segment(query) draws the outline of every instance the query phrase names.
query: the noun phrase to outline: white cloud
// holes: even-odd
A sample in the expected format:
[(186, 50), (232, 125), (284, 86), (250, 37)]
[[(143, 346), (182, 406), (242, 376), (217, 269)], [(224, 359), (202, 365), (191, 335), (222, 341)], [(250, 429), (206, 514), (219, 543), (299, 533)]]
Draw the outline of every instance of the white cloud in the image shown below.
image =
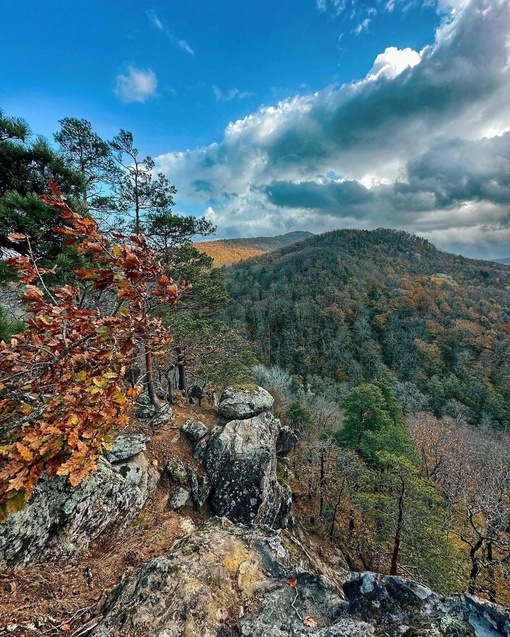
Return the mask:
[(339, 14), (345, 10), (348, 0), (316, 0), (316, 6), (319, 11), (325, 12), (330, 6), (334, 13)]
[(244, 99), (254, 95), (253, 93), (246, 91), (241, 91), (236, 88), (232, 88), (225, 92), (220, 89), (217, 85), (213, 85), (212, 89), (216, 99), (219, 103), (220, 101), (227, 102), (231, 101), (235, 99)]
[[(426, 235), (444, 247), (492, 256), (505, 256), (500, 236), (508, 236), (510, 224), (510, 115), (507, 104), (510, 87), (506, 27), (510, 17), (510, 6), (507, 0), (474, 0), (444, 20), (433, 43), (420, 52), (390, 47), (377, 56), (366, 78), (358, 81), (285, 100), (229, 124), (221, 141), (197, 150), (166, 154), (157, 159), (158, 169), (164, 171), (176, 186), (183, 201), (213, 209), (219, 233), (228, 236), (271, 234), (296, 229), (307, 229), (318, 232), (344, 226), (374, 228), (384, 225)], [(218, 100), (226, 95), (216, 86)]]
[(147, 16), (150, 22), (158, 29), (162, 31), (164, 30), (163, 24), (162, 23), (158, 17), (154, 10), (151, 10), (147, 12)]
[(119, 74), (116, 79), (116, 85), (114, 91), (115, 95), (122, 101), (126, 103), (137, 102), (144, 103), (156, 94), (158, 83), (155, 73), (150, 69), (142, 70), (129, 65), (126, 74)]
[(195, 52), (194, 51), (186, 41), (181, 39), (178, 43), (178, 46), (182, 49), (188, 53), (193, 56), (195, 56)]
[(149, 10), (151, 11), (147, 11), (147, 16), (151, 24), (165, 35), (170, 41), (173, 46), (182, 50), (186, 51), (189, 55), (195, 56), (195, 52), (185, 39), (180, 39), (175, 36), (165, 25), (159, 18), (154, 10)]
[(409, 48), (401, 50), (395, 47), (389, 47), (382, 53), (378, 55), (372, 67), (368, 73), (367, 78), (375, 80), (381, 77), (385, 77), (390, 79), (397, 76), (408, 68), (412, 68), (420, 62), (421, 57), (419, 53)]
[(361, 34), (364, 31), (368, 30), (371, 20), (368, 17), (364, 20), (354, 29), (350, 32), (357, 35)]

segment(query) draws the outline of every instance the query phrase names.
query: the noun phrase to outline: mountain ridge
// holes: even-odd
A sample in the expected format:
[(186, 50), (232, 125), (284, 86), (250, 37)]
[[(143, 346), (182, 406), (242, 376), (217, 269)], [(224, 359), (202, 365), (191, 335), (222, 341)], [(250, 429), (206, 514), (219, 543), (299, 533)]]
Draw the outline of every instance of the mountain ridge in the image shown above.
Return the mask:
[(228, 288), (236, 303), (227, 310), (227, 321), (243, 330), (246, 338), (254, 344), (256, 354), (263, 363), (280, 366), (304, 378), (325, 377), (350, 386), (381, 376), (390, 376), (402, 383), (410, 383), (429, 397), (434, 413), (441, 415), (459, 405), (465, 406), (471, 422), (486, 420), (504, 426), (510, 419), (509, 386), (510, 369), (504, 358), (510, 347), (506, 327), (510, 322), (510, 270), (505, 265), (453, 255), (439, 250), (427, 240), (401, 231), (380, 229), (376, 230), (339, 230), (311, 237), (298, 245), (291, 245), (227, 268)]
[(304, 231), (296, 231), (278, 235), (266, 237), (221, 239), (210, 241), (199, 242), (195, 243), (195, 247), (213, 258), (215, 267), (229, 264), (263, 254), (309, 238), (314, 234)]

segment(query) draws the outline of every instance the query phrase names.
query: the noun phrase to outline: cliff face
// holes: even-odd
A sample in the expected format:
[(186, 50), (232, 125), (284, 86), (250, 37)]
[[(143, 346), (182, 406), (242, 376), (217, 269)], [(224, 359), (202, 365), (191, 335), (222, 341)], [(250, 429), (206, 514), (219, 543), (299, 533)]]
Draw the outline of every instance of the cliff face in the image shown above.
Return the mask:
[[(78, 565), (83, 550), (126, 526), (158, 485), (157, 498), (150, 499), (140, 514), (145, 517), (164, 507), (181, 531), (172, 537), (168, 522), (151, 527), (142, 542), (153, 543), (152, 558), (136, 562), (136, 542), (128, 552), (125, 544), (133, 539), (133, 525), (122, 532), (116, 546), (123, 554), (124, 576), (103, 602), (98, 600), (55, 628), (51, 634), (71, 634), (75, 637), (165, 637), (220, 636), (273, 637), (315, 635), (322, 637), (450, 635), (454, 637), (493, 637), (510, 634), (510, 611), (469, 596), (441, 597), (415, 582), (369, 573), (347, 573), (331, 555), (320, 555), (313, 543), (292, 519), (290, 491), (277, 475), (278, 458), (289, 453), (297, 438), (271, 414), (272, 397), (259, 387), (227, 391), (220, 400), (218, 421), (212, 427), (188, 418), (182, 427), (171, 425), (158, 444), (169, 455), (159, 463), (144, 450), (146, 439), (140, 434), (120, 435), (98, 473), (72, 491), (60, 480), (44, 482), (28, 509), (13, 516), (1, 530), (0, 557), (4, 564), (30, 564), (60, 557)], [(11, 635), (37, 634), (43, 624), (14, 624), (11, 620)], [(99, 575), (88, 571), (89, 586)], [(101, 553), (97, 553), (96, 568), (101, 569)], [(194, 517), (195, 525), (188, 518), (165, 507)]]

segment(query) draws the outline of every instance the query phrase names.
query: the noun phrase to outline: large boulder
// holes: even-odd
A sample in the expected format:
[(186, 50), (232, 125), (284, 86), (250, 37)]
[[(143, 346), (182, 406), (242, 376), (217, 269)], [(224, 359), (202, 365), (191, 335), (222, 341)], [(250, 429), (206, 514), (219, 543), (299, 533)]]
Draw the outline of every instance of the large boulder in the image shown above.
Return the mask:
[(279, 483), (277, 477), (277, 468), (276, 445), (280, 431), (280, 420), (265, 412), (251, 418), (234, 420), (213, 429), (204, 458), (204, 464), (209, 480), (211, 491), (209, 502), (214, 513), (219, 516), (224, 516), (236, 523), (251, 524), (262, 524), (281, 527), (285, 526), (289, 507), (288, 488)]
[(123, 637), (127, 635), (149, 635), (153, 637), (286, 637), (290, 635), (297, 637), (403, 637), (507, 637), (510, 633), (510, 611), (479, 599), (462, 595), (445, 599), (410, 580), (367, 573), (353, 574), (343, 588), (334, 574), (318, 570), (308, 550), (286, 532), (277, 532), (265, 527), (248, 527), (232, 524), (226, 520), (213, 519), (179, 542), (170, 553), (156, 558), (129, 574), (109, 596), (100, 615), (88, 624), (90, 637)]
[(143, 472), (144, 463), (139, 454), (137, 464), (139, 470), (126, 470), (126, 478), (104, 458), (98, 460), (98, 470), (82, 481), (78, 487), (72, 487), (66, 478), (60, 477), (40, 481), (34, 490), (33, 496), (24, 510), (10, 515), (6, 522), (0, 526), (0, 566), (24, 564), (44, 556), (68, 557), (77, 552), (87, 549), (93, 540), (100, 536), (104, 530), (122, 526), (129, 522), (144, 504), (147, 491), (142, 491), (140, 482), (144, 483)]
[[(232, 525), (228, 520), (211, 519), (203, 528), (180, 541), (171, 553), (152, 560), (126, 577), (107, 599), (98, 624), (90, 633), (90, 637), (118, 637), (127, 635), (144, 634), (154, 637), (203, 637), (243, 635), (261, 636), (273, 634), (266, 627), (287, 630), (274, 635), (308, 634), (308, 630), (298, 618), (292, 604), (297, 589), (287, 584), (287, 578), (298, 577), (299, 594), (294, 606), (301, 615), (312, 615), (322, 622), (329, 622), (340, 614), (343, 604), (340, 589), (321, 575), (314, 573), (305, 573), (293, 563), (290, 553), (283, 545), (279, 534), (264, 527), (248, 527)], [(293, 626), (301, 626), (304, 632), (289, 632)], [(253, 622), (262, 612), (264, 617), (259, 623)]]
[(271, 410), (274, 403), (274, 398), (267, 391), (260, 387), (253, 386), (247, 387), (230, 387), (224, 390), (220, 397), (218, 408), (220, 414), (228, 420), (249, 418)]

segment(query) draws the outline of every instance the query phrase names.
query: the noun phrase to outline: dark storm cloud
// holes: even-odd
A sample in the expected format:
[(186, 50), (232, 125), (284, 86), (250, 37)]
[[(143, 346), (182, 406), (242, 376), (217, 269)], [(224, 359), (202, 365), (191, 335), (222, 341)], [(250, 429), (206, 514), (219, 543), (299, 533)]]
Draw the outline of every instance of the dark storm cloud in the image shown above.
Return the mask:
[(437, 208), (446, 207), (467, 201), (487, 201), (495, 204), (510, 205), (510, 132), (498, 137), (474, 141), (452, 140), (444, 142), (430, 149), (421, 156), (410, 161), (407, 166), (408, 179), (406, 183), (397, 183), (395, 187), (397, 192), (408, 194), (429, 193), (434, 196)]
[(358, 216), (363, 209), (373, 201), (374, 194), (356, 181), (335, 182), (329, 181), (324, 183), (308, 182), (294, 183), (281, 181), (271, 183), (264, 190), (270, 202), (277, 206), (333, 211), (338, 210), (345, 216)]

